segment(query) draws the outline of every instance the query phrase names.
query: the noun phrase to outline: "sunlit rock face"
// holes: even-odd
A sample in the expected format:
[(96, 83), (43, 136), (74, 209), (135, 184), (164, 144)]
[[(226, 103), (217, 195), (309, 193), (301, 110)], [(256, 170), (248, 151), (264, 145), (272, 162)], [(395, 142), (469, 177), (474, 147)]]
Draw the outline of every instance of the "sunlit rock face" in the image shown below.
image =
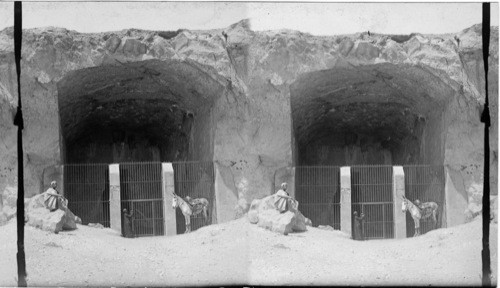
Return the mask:
[[(201, 31), (182, 30), (173, 32), (131, 30), (86, 34), (59, 28), (42, 28), (23, 31), (22, 89), (24, 118), (25, 182), (29, 196), (40, 192), (43, 169), (55, 164), (100, 162), (214, 160), (229, 171), (224, 177), (227, 187), (234, 187), (235, 210), (244, 212), (253, 199), (270, 194), (274, 189), (274, 175), (280, 168), (296, 165), (413, 164), (446, 164), (456, 172), (455, 186), (465, 197), (470, 186), (482, 182), (483, 152), (483, 126), (479, 119), (485, 97), (480, 24), (454, 34), (438, 35), (387, 35), (362, 33), (338, 36), (315, 36), (295, 31), (252, 32), (249, 21), (245, 20), (224, 29)], [(0, 185), (14, 185), (17, 181), (16, 128), (11, 125), (12, 111), (17, 105), (17, 89), (13, 49), (13, 28), (0, 31)], [(492, 187), (496, 187), (498, 116), (498, 27), (492, 27), (488, 89), (492, 114), (491, 139)]]

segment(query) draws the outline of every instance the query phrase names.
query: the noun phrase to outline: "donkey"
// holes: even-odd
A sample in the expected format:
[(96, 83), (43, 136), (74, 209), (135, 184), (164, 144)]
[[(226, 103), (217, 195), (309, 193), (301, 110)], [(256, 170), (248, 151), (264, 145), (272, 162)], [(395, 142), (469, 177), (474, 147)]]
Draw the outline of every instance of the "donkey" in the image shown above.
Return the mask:
[(183, 199), (179, 196), (174, 193), (173, 194), (172, 208), (175, 209), (179, 207), (185, 219), (185, 224), (186, 228), (185, 233), (191, 232), (191, 222), (190, 220), (191, 216), (195, 216), (202, 213), (204, 220), (205, 226), (208, 222), (208, 204), (209, 204), (208, 200), (204, 198), (200, 198), (192, 199), (188, 196), (186, 197), (187, 201)]
[(404, 213), (408, 210), (411, 215), (415, 224), (415, 233), (413, 237), (420, 236), (420, 219), (426, 219), (432, 217), (433, 223), (433, 228), (436, 229), (437, 227), (437, 216), (438, 204), (434, 202), (427, 202), (423, 203), (419, 206), (414, 204), (404, 196), (402, 196), (403, 200), (402, 205), (402, 212)]

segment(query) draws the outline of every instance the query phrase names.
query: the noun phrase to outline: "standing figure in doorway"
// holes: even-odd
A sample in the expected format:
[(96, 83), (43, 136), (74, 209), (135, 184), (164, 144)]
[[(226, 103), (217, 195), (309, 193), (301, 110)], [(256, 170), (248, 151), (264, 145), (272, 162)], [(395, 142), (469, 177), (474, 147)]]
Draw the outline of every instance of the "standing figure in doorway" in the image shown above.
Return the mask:
[(135, 233), (133, 227), (133, 221), (134, 217), (133, 214), (134, 212), (131, 208), (130, 213), (127, 213), (127, 209), (123, 209), (123, 228), (122, 235), (127, 238), (133, 238), (135, 237)]
[(352, 214), (354, 214), (354, 224), (353, 239), (356, 240), (364, 241), (365, 240), (363, 228), (365, 214), (363, 212), (359, 217), (357, 211), (356, 211)]

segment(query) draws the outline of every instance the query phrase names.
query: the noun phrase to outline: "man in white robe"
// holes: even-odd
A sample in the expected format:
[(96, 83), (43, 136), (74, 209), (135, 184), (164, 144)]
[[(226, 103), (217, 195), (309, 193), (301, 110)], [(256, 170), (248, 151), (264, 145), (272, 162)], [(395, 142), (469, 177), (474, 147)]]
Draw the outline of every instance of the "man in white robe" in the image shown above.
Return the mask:
[(56, 180), (51, 182), (51, 186), (45, 193), (45, 195), (44, 202), (47, 208), (52, 212), (58, 209), (66, 210), (67, 208), (67, 200), (61, 195), (60, 195), (56, 189), (57, 188), (57, 184)]
[(287, 187), (287, 183), (282, 183), (281, 185), (281, 189), (276, 192), (275, 195), (276, 195), (275, 206), (281, 213), (287, 212), (290, 208), (294, 207), (292, 208), (296, 210), (298, 209), (298, 203), (296, 200), (289, 196), (288, 192), (286, 192)]

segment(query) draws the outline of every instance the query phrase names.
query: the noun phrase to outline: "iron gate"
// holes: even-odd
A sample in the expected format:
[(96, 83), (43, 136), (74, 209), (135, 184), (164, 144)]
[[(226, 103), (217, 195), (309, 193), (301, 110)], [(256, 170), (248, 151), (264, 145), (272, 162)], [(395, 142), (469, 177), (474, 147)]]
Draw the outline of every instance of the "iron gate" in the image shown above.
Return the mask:
[[(443, 227), (445, 199), (445, 179), (444, 166), (418, 165), (403, 166), (405, 177), (405, 192), (406, 198), (413, 202), (418, 199), (421, 202), (435, 202), (439, 205), (437, 219), (438, 227)], [(432, 219), (429, 218), (420, 220), (420, 231), (422, 235), (433, 229)], [(406, 213), (406, 223), (407, 237), (412, 237), (414, 234), (414, 223), (413, 219), (409, 213)]]
[[(202, 214), (191, 216), (191, 231), (194, 231), (204, 226), (216, 223), (216, 212), (214, 184), (215, 180), (214, 166), (213, 162), (173, 162), (175, 193), (184, 199), (187, 195), (193, 198), (203, 198), (207, 199), (209, 203), (208, 216), (208, 220), (206, 224)], [(176, 209), (176, 216), (177, 234), (183, 234), (185, 231), (185, 219), (180, 209)]]
[(91, 223), (99, 223), (106, 227), (110, 227), (109, 192), (109, 166), (106, 164), (64, 164), (63, 187), (64, 196), (68, 199), (68, 207), (75, 215), (80, 217), (84, 225)]
[[(361, 212), (365, 214), (363, 230), (365, 239), (381, 239), (394, 237), (394, 225), (392, 185), (392, 178), (393, 170), (392, 166), (380, 165), (375, 165), (371, 166), (351, 166), (351, 196), (352, 212), (357, 211), (358, 216)], [(352, 216), (353, 224), (354, 226), (354, 216)]]
[(122, 163), (119, 165), (120, 175), (120, 185), (121, 209), (134, 210), (134, 217), (133, 226), (135, 231), (135, 235), (139, 237), (144, 236), (151, 236), (164, 235), (164, 221), (163, 204), (162, 181), (162, 168), (160, 162), (136, 162), (132, 163)]
[(340, 230), (340, 167), (330, 166), (298, 166), (295, 171), (295, 188), (296, 198), (299, 202), (299, 209), (303, 215), (311, 220), (314, 227), (321, 225), (331, 225), (335, 230)]

